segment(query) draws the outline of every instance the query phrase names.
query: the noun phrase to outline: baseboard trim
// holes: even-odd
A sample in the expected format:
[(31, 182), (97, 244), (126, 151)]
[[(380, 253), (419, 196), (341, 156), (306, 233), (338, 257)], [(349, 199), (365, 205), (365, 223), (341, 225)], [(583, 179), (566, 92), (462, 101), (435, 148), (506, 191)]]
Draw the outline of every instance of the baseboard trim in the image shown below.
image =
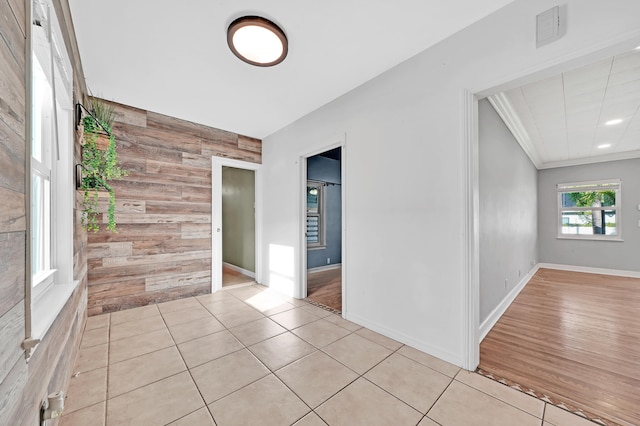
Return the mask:
[(335, 264), (323, 266), (312, 268), (307, 269), (307, 273), (312, 273), (326, 271), (336, 269), (338, 269), (342, 267), (341, 263), (339, 264)]
[(502, 301), (489, 315), (482, 323), (479, 328), (480, 341), (481, 343), (489, 332), (498, 321), (518, 295), (535, 274), (542, 266), (538, 264), (532, 268), (520, 281), (507, 295)]
[(368, 320), (358, 315), (350, 314), (344, 317), (346, 319), (399, 342), (457, 366), (462, 367), (463, 361), (459, 356), (443, 349), (416, 339), (403, 333), (397, 331)]
[(255, 272), (250, 271), (227, 262), (223, 262), (223, 266), (224, 266), (230, 269), (248, 276), (255, 279)]
[(546, 263), (542, 263), (538, 265), (541, 268), (579, 272), (595, 274), (616, 276), (625, 277), (636, 278), (640, 278), (640, 271), (636, 271), (620, 270), (603, 268), (589, 267), (569, 265)]

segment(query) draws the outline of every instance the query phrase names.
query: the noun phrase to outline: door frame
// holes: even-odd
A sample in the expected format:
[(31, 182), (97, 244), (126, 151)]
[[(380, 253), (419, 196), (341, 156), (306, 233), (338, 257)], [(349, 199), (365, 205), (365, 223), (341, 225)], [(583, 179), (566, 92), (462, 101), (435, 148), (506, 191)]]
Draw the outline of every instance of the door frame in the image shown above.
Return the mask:
[(460, 98), (462, 107), (461, 128), (461, 154), (463, 163), (462, 178), (464, 187), (462, 204), (464, 208), (464, 241), (463, 260), (465, 267), (463, 273), (463, 295), (464, 353), (463, 368), (473, 372), (479, 364), (480, 359), (479, 300), (480, 287), (479, 266), (479, 175), (478, 104), (479, 100), (493, 94), (582, 66), (587, 65), (608, 57), (633, 50), (637, 45), (640, 35), (640, 31), (636, 32), (602, 42), (571, 54), (561, 56), (522, 72), (506, 76), (489, 86), (462, 89)]
[(262, 175), (261, 164), (244, 161), (213, 156), (212, 161), (212, 227), (211, 231), (212, 245), (212, 255), (211, 274), (212, 284), (211, 289), (212, 293), (222, 289), (222, 265), (223, 261), (222, 250), (223, 231), (222, 226), (222, 167), (229, 167), (254, 171), (255, 187), (255, 280), (258, 284), (262, 282), (262, 257), (261, 253), (262, 249)]
[(347, 295), (346, 290), (347, 264), (346, 260), (347, 256), (346, 207), (347, 203), (346, 176), (346, 136), (340, 136), (337, 141), (326, 145), (321, 148), (315, 149), (301, 154), (299, 158), (300, 171), (299, 186), (299, 237), (300, 269), (299, 271), (300, 277), (298, 289), (299, 298), (304, 299), (307, 295), (307, 254), (306, 231), (306, 201), (307, 179), (307, 159), (314, 156), (336, 148), (341, 148), (341, 233), (342, 237), (341, 246), (341, 289), (342, 307), (341, 312), (343, 318), (347, 319)]

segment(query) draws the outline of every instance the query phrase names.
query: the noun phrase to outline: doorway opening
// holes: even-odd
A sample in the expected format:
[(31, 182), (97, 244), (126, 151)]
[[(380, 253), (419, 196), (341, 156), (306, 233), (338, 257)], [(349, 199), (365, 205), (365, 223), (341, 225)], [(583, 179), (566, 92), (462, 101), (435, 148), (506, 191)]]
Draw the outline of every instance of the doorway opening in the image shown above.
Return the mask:
[[(497, 87), (467, 93), (468, 191), (468, 254), (469, 285), (466, 296), (468, 305), (469, 370), (478, 366), (492, 378), (530, 390), (529, 394), (542, 395), (548, 403), (573, 407), (585, 417), (624, 424), (637, 422), (637, 414), (623, 407), (635, 406), (624, 399), (632, 393), (622, 391), (618, 396), (620, 380), (631, 384), (634, 379), (624, 363), (616, 362), (614, 354), (635, 350), (632, 343), (612, 332), (603, 337), (588, 327), (600, 324), (601, 313), (587, 296), (590, 283), (610, 294), (623, 294), (624, 288), (615, 277), (605, 277), (606, 270), (595, 271), (581, 266), (577, 271), (596, 272), (600, 275), (576, 274), (569, 262), (563, 261), (558, 235), (567, 224), (560, 208), (567, 203), (558, 194), (558, 185), (563, 182), (582, 181), (597, 181), (599, 170), (606, 170), (606, 178), (617, 177), (625, 168), (607, 162), (623, 158), (622, 148), (613, 155), (603, 155), (605, 149), (614, 147), (599, 140), (610, 105), (616, 105), (616, 113), (622, 114), (622, 105), (631, 105), (634, 113), (637, 109), (627, 90), (619, 91), (621, 63), (637, 61), (636, 41), (611, 45), (580, 57), (507, 82)], [(536, 246), (530, 259), (545, 256), (538, 266), (526, 257), (532, 243), (523, 241), (524, 231), (518, 234), (519, 242), (495, 243), (502, 236), (492, 232), (494, 225), (508, 215), (503, 208), (497, 216), (490, 203), (496, 180), (501, 182), (499, 203), (517, 207), (515, 200), (523, 200), (522, 172), (517, 182), (519, 194), (515, 195), (492, 165), (493, 150), (499, 147), (501, 163), (516, 165), (521, 173), (525, 168), (515, 155), (507, 158), (507, 144), (497, 145), (498, 128), (511, 135), (500, 139), (518, 147), (520, 159), (525, 152), (536, 172), (528, 185), (535, 198), (528, 203), (540, 217), (529, 218), (540, 228), (535, 230)], [(608, 307), (624, 313), (629, 295), (617, 299), (610, 297)], [(533, 101), (544, 107), (545, 120), (554, 119), (563, 123), (554, 128), (538, 117)], [(608, 324), (609, 328), (624, 333), (628, 330), (622, 314), (620, 324)], [(582, 396), (572, 385), (579, 379), (590, 393)], [(519, 225), (528, 219), (522, 214), (516, 224), (526, 231), (533, 228)], [(502, 235), (513, 236), (506, 224), (500, 224)], [(569, 157), (555, 158), (555, 149), (563, 149)], [(512, 257), (495, 254), (496, 248), (508, 251)], [(620, 92), (626, 97), (624, 103), (612, 98)], [(561, 133), (563, 137), (554, 139), (551, 128)], [(563, 107), (553, 109), (555, 96)], [(484, 114), (484, 133), (478, 124)], [(562, 84), (550, 91), (551, 85), (558, 80)], [(582, 132), (579, 138), (572, 135), (576, 128)], [(580, 173), (580, 179), (570, 179), (572, 173)], [(615, 140), (623, 147), (622, 133)], [(593, 110), (597, 111), (594, 117), (583, 117)], [(535, 133), (526, 127), (535, 122)], [(583, 231), (593, 232), (591, 222)], [(564, 271), (553, 271), (553, 263)], [(535, 333), (537, 342), (527, 341)], [(564, 140), (572, 140), (568, 150)], [(574, 290), (576, 281), (580, 283), (580, 289)], [(493, 263), (498, 258), (502, 264)]]
[(222, 267), (222, 287), (255, 282), (255, 171), (226, 166), (222, 166), (222, 173)]
[(342, 207), (342, 148), (338, 147), (306, 158), (306, 193), (305, 200), (306, 204), (305, 213), (306, 264), (307, 300), (313, 303), (337, 312), (342, 312), (342, 232), (343, 228)]
[(261, 268), (260, 247), (260, 218), (261, 176), (259, 164), (222, 158), (213, 157), (212, 162), (212, 292), (225, 288), (252, 284), (260, 281)]
[[(523, 85), (535, 83), (562, 73), (595, 63), (632, 50), (637, 46), (637, 36), (634, 38), (623, 40), (618, 39), (586, 49), (575, 55), (560, 57), (553, 61), (542, 64), (539, 68), (530, 70), (531, 74), (507, 76), (499, 83), (491, 86), (465, 90), (464, 97), (464, 116), (462, 129), (464, 157), (466, 164), (464, 180), (466, 181), (465, 202), (465, 231), (466, 249), (464, 254), (465, 274), (464, 298), (466, 306), (464, 313), (466, 326), (465, 334), (465, 358), (464, 367), (469, 370), (475, 370), (480, 362), (480, 344), (487, 327), (480, 328), (480, 256), (479, 201), (480, 197), (479, 180), (479, 140), (478, 113), (480, 100)], [(564, 165), (571, 165), (568, 160)], [(524, 151), (529, 151), (523, 147)]]

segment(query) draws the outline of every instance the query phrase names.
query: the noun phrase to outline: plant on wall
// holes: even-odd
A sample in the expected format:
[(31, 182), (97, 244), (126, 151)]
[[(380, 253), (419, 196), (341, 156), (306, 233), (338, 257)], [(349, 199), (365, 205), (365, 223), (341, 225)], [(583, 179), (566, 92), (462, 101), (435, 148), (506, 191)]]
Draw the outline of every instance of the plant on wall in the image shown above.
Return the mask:
[(107, 229), (116, 233), (115, 210), (115, 193), (109, 182), (129, 174), (118, 165), (115, 138), (112, 132), (112, 127), (115, 116), (114, 107), (96, 98), (92, 98), (89, 110), (91, 114), (83, 118), (84, 145), (82, 151), (82, 175), (80, 188), (83, 192), (83, 199), (82, 224), (85, 230), (96, 232), (100, 229), (98, 204), (100, 191), (105, 191), (109, 193), (109, 203), (107, 213)]

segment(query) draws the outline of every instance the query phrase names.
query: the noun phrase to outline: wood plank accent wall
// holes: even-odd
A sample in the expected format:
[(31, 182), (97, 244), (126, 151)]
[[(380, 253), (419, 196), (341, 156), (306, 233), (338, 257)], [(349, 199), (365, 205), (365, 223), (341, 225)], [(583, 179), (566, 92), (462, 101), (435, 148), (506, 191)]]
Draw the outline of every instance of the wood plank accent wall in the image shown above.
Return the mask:
[[(57, 390), (66, 390), (70, 379), (86, 317), (87, 286), (86, 233), (82, 231), (78, 220), (74, 232), (74, 278), (80, 280), (80, 284), (27, 363), (21, 344), (26, 336), (25, 310), (27, 305), (25, 285), (27, 280), (26, 253), (27, 207), (26, 185), (29, 175), (26, 149), (27, 145), (26, 82), (26, 41), (28, 25), (27, 8), (28, 0), (0, 0), (0, 88), (0, 272), (0, 372), (0, 424), (15, 425), (39, 425), (40, 404), (46, 395)], [(70, 12), (67, 0), (54, 1), (74, 67), (74, 94), (82, 99), (87, 93), (70, 16)], [(75, 156), (77, 162), (80, 153), (79, 142), (76, 139)], [(76, 213), (79, 204), (76, 200)]]
[[(117, 201), (116, 209), (117, 235), (105, 230), (89, 234), (88, 242), (89, 290), (88, 310), (89, 316), (211, 292), (211, 156), (220, 156), (257, 163), (261, 163), (261, 141), (256, 139), (116, 103), (117, 118), (114, 128), (120, 162), (130, 172), (129, 176), (113, 183)], [(107, 212), (107, 196), (100, 200), (101, 211)]]

